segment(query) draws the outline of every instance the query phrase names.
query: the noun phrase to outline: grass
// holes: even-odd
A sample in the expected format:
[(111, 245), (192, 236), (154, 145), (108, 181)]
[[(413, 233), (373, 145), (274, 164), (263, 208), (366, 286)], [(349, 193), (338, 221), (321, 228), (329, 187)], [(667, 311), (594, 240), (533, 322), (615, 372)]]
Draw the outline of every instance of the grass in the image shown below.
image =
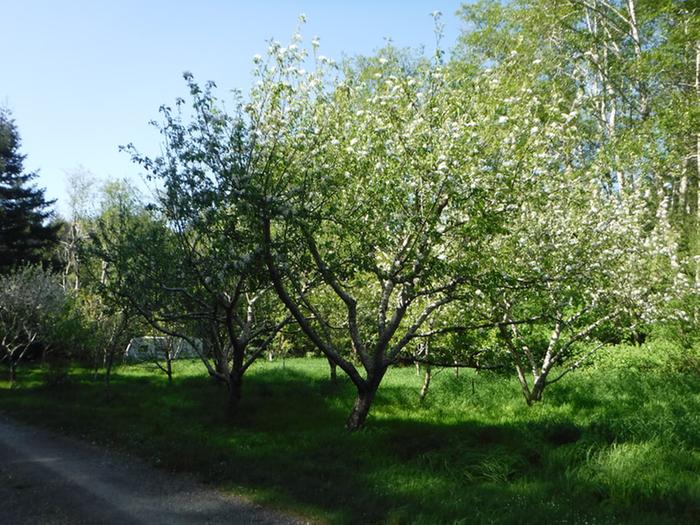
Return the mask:
[(24, 370), (20, 388), (10, 390), (0, 382), (0, 410), (19, 419), (38, 423), (136, 454), (168, 469), (197, 473), (203, 480), (244, 494), (256, 501), (329, 523), (549, 523), (632, 524), (697, 523), (700, 519), (700, 368), (676, 349), (660, 344), (641, 348), (617, 347), (589, 367), (568, 376), (545, 392), (545, 402), (527, 408), (512, 377), (463, 370), (457, 378), (451, 371), (438, 372), (425, 402), (417, 400), (421, 381), (413, 368), (392, 369), (384, 381), (365, 430), (350, 435), (342, 427), (353, 400), (353, 388), (345, 379), (334, 389), (329, 383), (324, 359), (295, 359), (254, 365), (246, 380), (241, 416), (233, 424), (224, 419), (225, 394), (194, 361), (175, 364), (175, 383), (168, 387), (164, 376), (146, 365), (119, 367), (109, 396), (86, 370), (72, 369), (69, 384), (49, 387), (40, 368)]

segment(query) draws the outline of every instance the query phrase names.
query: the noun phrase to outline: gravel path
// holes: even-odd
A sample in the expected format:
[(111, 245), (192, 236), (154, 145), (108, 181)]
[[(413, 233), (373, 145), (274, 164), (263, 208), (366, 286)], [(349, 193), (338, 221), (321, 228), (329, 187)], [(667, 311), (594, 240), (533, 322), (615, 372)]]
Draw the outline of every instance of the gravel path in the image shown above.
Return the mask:
[(0, 415), (0, 522), (4, 524), (192, 524), (299, 524), (303, 522), (267, 510), (243, 500), (212, 489), (186, 476), (161, 471), (133, 458), (43, 430), (20, 424)]

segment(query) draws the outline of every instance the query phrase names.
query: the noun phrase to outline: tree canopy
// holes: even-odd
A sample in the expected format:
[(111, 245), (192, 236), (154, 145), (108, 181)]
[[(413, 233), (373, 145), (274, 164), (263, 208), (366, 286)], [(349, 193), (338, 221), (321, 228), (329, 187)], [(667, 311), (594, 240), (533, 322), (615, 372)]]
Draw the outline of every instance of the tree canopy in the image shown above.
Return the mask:
[[(347, 427), (361, 428), (388, 367), (420, 353), (424, 341), (456, 334), (464, 341), (490, 340), (498, 350), (452, 348), (451, 352), (473, 363), (476, 356), (506, 363), (516, 371), (528, 403), (540, 400), (545, 386), (572, 370), (601, 345), (588, 343), (606, 330), (631, 330), (660, 315), (665, 296), (687, 286), (687, 265), (679, 263), (678, 242), (682, 232), (673, 229), (656, 179), (612, 151), (636, 152), (618, 118), (612, 127), (609, 104), (601, 113), (599, 94), (567, 61), (558, 41), (543, 51), (526, 41), (533, 14), (486, 3), (464, 14), (487, 26), (477, 46), (466, 36), (462, 48), (469, 58), (447, 61), (439, 48), (432, 57), (416, 56), (388, 46), (374, 56), (338, 64), (320, 54), (317, 40), (306, 46), (298, 32), (287, 46), (272, 40), (266, 57), (254, 57), (256, 81), (247, 98), (237, 93), (232, 111), (216, 98), (214, 82), (200, 86), (186, 73), (192, 105), (178, 99), (175, 109), (163, 106), (164, 155), (153, 159), (130, 151), (161, 185), (149, 219), (122, 221), (101, 242), (119, 293), (163, 332), (209, 326), (211, 355), (218, 356), (208, 370), (238, 392), (241, 375), (287, 319), (293, 319), (310, 342), (348, 376), (358, 393)], [(508, 31), (497, 30), (496, 16), (515, 25)]]
[[(558, 381), (611, 341), (641, 338), (654, 321), (673, 319), (698, 323), (697, 296), (697, 135), (692, 125), (671, 122), (668, 115), (684, 115), (695, 123), (697, 91), (688, 88), (690, 69), (679, 76), (668, 72), (668, 64), (689, 66), (697, 29), (687, 12), (668, 2), (658, 9), (650, 2), (591, 0), (565, 2), (550, 9), (550, 1), (522, 0), (505, 4), (490, 0), (463, 8), (462, 17), (473, 25), (449, 60), (439, 47), (431, 56), (386, 46), (371, 56), (336, 63), (321, 54), (318, 40), (306, 44), (298, 31), (287, 45), (271, 40), (266, 56), (253, 57), (255, 82), (248, 94), (235, 93), (232, 106), (219, 99), (213, 81), (201, 85), (185, 73), (190, 98), (161, 108), (162, 153), (153, 158), (126, 147), (158, 187), (149, 205), (123, 189), (113, 192), (95, 225), (85, 269), (100, 275), (92, 280), (112, 312), (141, 316), (154, 331), (205, 342), (200, 357), (210, 375), (228, 385), (230, 408), (237, 407), (244, 373), (289, 323), (352, 382), (358, 394), (346, 425), (353, 430), (362, 427), (387, 370), (396, 364), (434, 357), (461, 366), (505, 367), (516, 374), (528, 405), (541, 400), (545, 387)], [(670, 99), (657, 93), (664, 86), (672, 92)]]

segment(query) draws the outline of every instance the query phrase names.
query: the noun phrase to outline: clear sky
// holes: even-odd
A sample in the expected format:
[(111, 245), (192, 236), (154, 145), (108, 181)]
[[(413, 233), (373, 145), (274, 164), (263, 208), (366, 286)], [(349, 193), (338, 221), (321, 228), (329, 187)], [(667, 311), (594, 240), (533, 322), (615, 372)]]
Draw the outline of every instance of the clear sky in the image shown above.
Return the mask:
[(397, 46), (435, 48), (431, 11), (441, 10), (445, 26), (444, 47), (452, 47), (463, 24), (454, 15), (462, 2), (455, 0), (293, 1), (179, 0), (0, 0), (0, 50), (0, 104), (11, 109), (22, 139), (22, 152), (26, 154), (25, 168), (40, 171), (39, 185), (47, 189), (47, 197), (58, 199), (58, 210), (65, 213), (65, 175), (81, 166), (100, 178), (128, 177), (139, 180), (140, 169), (123, 153), (118, 152), (118, 146), (132, 141), (142, 152), (153, 154), (159, 152), (159, 138), (147, 121), (158, 117), (158, 107), (188, 93), (181, 72), (191, 70), (199, 81), (214, 80), (222, 91), (235, 88), (248, 92), (253, 54), (264, 54), (270, 37), (286, 43), (296, 27), (298, 15), (304, 13), (308, 19), (303, 34), (307, 42), (317, 35), (321, 39), (320, 53), (338, 60), (344, 55), (370, 54), (390, 38)]

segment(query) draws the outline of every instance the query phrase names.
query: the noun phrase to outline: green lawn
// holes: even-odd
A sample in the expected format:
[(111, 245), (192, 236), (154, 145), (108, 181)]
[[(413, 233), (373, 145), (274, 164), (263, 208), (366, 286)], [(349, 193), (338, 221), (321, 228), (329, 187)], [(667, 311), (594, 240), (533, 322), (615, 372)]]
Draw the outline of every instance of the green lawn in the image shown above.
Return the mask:
[(365, 430), (350, 435), (342, 427), (353, 400), (353, 387), (344, 379), (336, 389), (329, 386), (325, 359), (291, 359), (254, 365), (246, 380), (241, 416), (233, 423), (224, 420), (225, 393), (195, 361), (175, 364), (175, 384), (167, 386), (164, 375), (145, 365), (118, 368), (110, 395), (86, 370), (73, 369), (68, 385), (47, 387), (41, 368), (23, 370), (20, 388), (10, 390), (0, 382), (0, 410), (20, 419), (41, 424), (132, 452), (166, 468), (196, 472), (206, 481), (241, 492), (257, 501), (331, 523), (612, 523), (651, 524), (700, 522), (700, 371), (697, 359), (687, 359), (667, 345), (639, 348), (618, 347), (608, 356), (551, 387), (541, 405), (527, 408), (512, 377), (485, 373), (440, 371), (425, 402), (417, 400), (421, 380), (412, 367), (391, 370), (382, 386)]

